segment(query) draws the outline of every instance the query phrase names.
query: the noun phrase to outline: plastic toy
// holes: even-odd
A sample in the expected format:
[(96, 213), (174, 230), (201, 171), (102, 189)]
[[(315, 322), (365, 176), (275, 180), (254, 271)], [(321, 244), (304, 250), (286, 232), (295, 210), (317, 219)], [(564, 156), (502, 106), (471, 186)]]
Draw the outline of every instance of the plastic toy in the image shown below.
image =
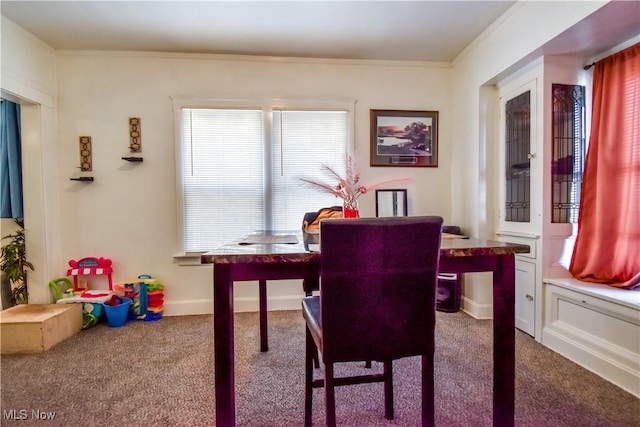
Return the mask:
[(112, 291), (112, 260), (107, 258), (86, 257), (79, 260), (70, 260), (68, 263), (71, 268), (67, 270), (67, 276), (73, 276), (73, 287), (75, 293), (81, 290), (78, 284), (78, 276), (85, 275), (106, 275), (108, 279), (109, 290)]
[(95, 325), (99, 322), (102, 315), (103, 302), (107, 301), (112, 295), (112, 291), (87, 290), (74, 292), (73, 287), (69, 279), (65, 278), (58, 278), (49, 282), (49, 286), (53, 292), (56, 303), (60, 304), (73, 303), (81, 303), (83, 312), (83, 329), (89, 328)]
[(161, 319), (164, 306), (164, 286), (150, 275), (144, 274), (135, 279), (117, 283), (113, 286), (116, 295), (129, 298), (132, 300), (129, 313), (129, 319), (152, 321)]

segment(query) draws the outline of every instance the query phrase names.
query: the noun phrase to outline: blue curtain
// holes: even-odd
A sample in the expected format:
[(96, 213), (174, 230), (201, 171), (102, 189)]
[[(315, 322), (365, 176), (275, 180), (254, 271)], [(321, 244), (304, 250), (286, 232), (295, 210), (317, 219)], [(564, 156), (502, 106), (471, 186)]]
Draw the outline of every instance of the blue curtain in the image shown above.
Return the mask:
[(1, 103), (0, 120), (0, 197), (1, 217), (23, 219), (22, 166), (20, 124), (20, 106), (12, 102), (3, 99)]

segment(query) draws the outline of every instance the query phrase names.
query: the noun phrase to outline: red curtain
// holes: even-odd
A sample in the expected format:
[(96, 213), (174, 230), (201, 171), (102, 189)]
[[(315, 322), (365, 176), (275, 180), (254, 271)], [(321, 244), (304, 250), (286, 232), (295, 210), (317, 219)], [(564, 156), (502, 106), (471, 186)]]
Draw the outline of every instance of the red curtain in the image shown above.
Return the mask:
[(570, 267), (571, 274), (580, 280), (610, 284), (617, 287), (632, 288), (640, 286), (640, 42), (596, 63), (593, 72), (593, 101), (591, 137), (585, 162), (577, 237)]

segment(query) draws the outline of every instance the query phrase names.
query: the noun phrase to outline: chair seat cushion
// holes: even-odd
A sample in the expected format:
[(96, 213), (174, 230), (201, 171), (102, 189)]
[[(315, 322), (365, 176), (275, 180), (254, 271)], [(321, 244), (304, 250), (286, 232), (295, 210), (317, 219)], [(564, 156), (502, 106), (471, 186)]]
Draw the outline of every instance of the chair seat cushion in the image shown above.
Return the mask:
[(307, 327), (311, 334), (318, 348), (321, 353), (323, 349), (322, 340), (322, 327), (321, 323), (320, 300), (320, 296), (309, 296), (311, 297), (306, 297), (302, 300), (303, 316), (306, 321)]

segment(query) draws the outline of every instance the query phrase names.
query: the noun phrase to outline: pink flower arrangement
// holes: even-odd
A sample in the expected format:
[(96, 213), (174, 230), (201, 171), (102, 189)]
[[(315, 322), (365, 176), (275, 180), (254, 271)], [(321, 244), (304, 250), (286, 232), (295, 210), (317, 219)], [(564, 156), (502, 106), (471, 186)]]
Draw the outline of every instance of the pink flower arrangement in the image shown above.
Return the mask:
[(400, 181), (405, 181), (409, 178), (403, 178), (390, 180), (367, 186), (360, 184), (360, 174), (356, 169), (352, 155), (347, 155), (345, 176), (343, 177), (332, 168), (326, 165), (322, 165), (322, 169), (331, 181), (323, 182), (305, 178), (301, 178), (302, 181), (326, 193), (332, 194), (337, 197), (343, 199), (344, 209), (358, 210), (357, 201), (360, 196), (374, 189), (393, 182)]

